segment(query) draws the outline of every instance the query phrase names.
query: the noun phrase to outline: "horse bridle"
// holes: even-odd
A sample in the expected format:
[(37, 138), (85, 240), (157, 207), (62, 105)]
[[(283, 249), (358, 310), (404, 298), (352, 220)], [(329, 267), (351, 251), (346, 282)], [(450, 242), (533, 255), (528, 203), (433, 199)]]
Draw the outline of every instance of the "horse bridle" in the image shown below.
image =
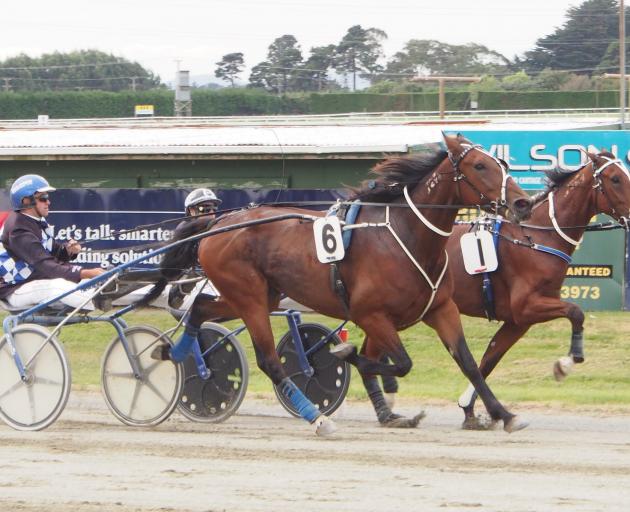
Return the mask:
[(629, 181), (630, 179), (630, 173), (621, 160), (617, 158), (615, 159), (600, 155), (599, 158), (606, 160), (606, 163), (600, 167), (596, 169), (593, 162), (593, 175), (595, 183), (594, 183), (593, 188), (602, 193), (603, 196), (606, 200), (611, 211), (619, 223), (623, 226), (626, 231), (630, 230), (630, 217), (618, 214), (608, 194), (606, 193), (601, 176), (604, 170), (611, 166), (616, 164), (622, 169)]
[(507, 171), (509, 167), (507, 162), (492, 155), (483, 149), (481, 145), (468, 144), (463, 143), (460, 145), (466, 148), (461, 152), (457, 158), (450, 151), (446, 152), (454, 170), (454, 180), (457, 184), (459, 189), (459, 182), (463, 181), (477, 193), (482, 200), (488, 200), (484, 193), (479, 190), (468, 178), (464, 173), (462, 173), (459, 166), (468, 153), (475, 149), (486, 155), (495, 161), (501, 169), (502, 175), (501, 198), (497, 201), (489, 200), (489, 204), (496, 210), (502, 207), (507, 207), (507, 180), (513, 178)]
[[(630, 181), (630, 174), (620, 159), (611, 159), (604, 156), (599, 156), (608, 162), (596, 169), (594, 161), (589, 162), (593, 169), (594, 184), (592, 186), (597, 192), (601, 192), (603, 196), (606, 200), (612, 212), (616, 217), (617, 213), (608, 195), (605, 190), (601, 176), (604, 170), (610, 166), (616, 164), (620, 166)], [(567, 242), (575, 246), (579, 245), (582, 240), (575, 240), (567, 235), (558, 224), (555, 215), (555, 208), (553, 190), (548, 195), (548, 213), (556, 233)], [(627, 231), (630, 227), (630, 218), (623, 216), (618, 216), (615, 220), (621, 224)], [(595, 200), (597, 204), (598, 196), (596, 196)], [(600, 207), (599, 211), (604, 211)]]

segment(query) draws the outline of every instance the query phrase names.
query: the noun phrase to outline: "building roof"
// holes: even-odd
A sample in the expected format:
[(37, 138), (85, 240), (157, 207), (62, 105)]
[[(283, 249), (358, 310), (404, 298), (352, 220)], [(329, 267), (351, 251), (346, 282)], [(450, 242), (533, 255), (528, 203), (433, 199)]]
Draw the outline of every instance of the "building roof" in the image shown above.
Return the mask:
[(39, 124), (35, 121), (0, 121), (0, 159), (77, 159), (110, 158), (114, 159), (145, 158), (292, 158), (369, 158), (386, 153), (406, 153), (411, 149), (442, 141), (441, 131), (488, 130), (539, 130), (600, 129), (613, 124), (610, 118), (576, 120), (568, 118), (535, 118), (517, 117), (477, 120), (468, 118), (451, 122), (427, 121), (396, 117), (392, 119), (358, 115), (351, 119), (332, 116), (303, 116), (231, 118), (162, 118), (138, 119), (50, 120)]

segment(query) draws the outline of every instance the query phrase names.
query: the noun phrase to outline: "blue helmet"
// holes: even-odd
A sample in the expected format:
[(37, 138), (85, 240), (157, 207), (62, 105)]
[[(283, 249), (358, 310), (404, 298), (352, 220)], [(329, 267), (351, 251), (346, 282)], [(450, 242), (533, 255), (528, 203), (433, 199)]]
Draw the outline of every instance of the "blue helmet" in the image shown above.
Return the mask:
[(13, 210), (18, 210), (32, 206), (33, 205), (23, 205), (22, 202), (23, 198), (32, 197), (37, 192), (46, 192), (55, 191), (56, 189), (50, 186), (46, 179), (38, 175), (33, 174), (30, 174), (19, 177), (12, 185), (10, 191), (10, 198)]

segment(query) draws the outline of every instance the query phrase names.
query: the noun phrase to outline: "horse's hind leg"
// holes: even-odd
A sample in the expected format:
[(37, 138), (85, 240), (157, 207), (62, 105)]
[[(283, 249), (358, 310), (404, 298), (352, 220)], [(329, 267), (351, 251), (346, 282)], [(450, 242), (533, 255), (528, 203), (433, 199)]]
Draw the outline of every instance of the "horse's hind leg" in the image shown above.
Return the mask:
[[(315, 425), (317, 435), (331, 435), (336, 429), (334, 422), (320, 413), (318, 408), (309, 400), (287, 375), (277, 354), (269, 317), (269, 307), (268, 300), (259, 300), (266, 295), (250, 294), (234, 295), (231, 302), (233, 309), (238, 311), (250, 334), (254, 348), (258, 366), (271, 380), (288, 400), (303, 419)], [(249, 279), (249, 291), (256, 289), (256, 283)]]
[(435, 329), (443, 343), (464, 374), (472, 384), (484, 403), (488, 412), (492, 419), (503, 421), (505, 430), (510, 432), (524, 428), (528, 424), (518, 421), (516, 416), (508, 412), (496, 398), (486, 383), (467, 345), (464, 335), (458, 309), (453, 301), (449, 300), (444, 305), (431, 311), (425, 316), (424, 321), (430, 326)]
[[(529, 329), (530, 325), (519, 326), (509, 322), (505, 322), (495, 334), (488, 345), (480, 363), (479, 368), (481, 374), (485, 379), (490, 374), (505, 354)], [(482, 421), (474, 415), (474, 407), (477, 396), (475, 389), (470, 383), (465, 392), (459, 397), (458, 404), (464, 411), (465, 417), (462, 427), (466, 429), (477, 430), (484, 430), (490, 427), (487, 422)]]

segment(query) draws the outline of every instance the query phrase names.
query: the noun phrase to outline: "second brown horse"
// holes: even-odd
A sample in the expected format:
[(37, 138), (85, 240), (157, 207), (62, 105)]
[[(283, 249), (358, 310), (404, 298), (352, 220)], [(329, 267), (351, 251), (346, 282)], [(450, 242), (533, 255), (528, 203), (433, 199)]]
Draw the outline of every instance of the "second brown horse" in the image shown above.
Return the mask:
[[(560, 292), (569, 264), (567, 259), (572, 254), (585, 231), (586, 226), (595, 214), (603, 213), (612, 217), (627, 229), (630, 212), (630, 175), (622, 162), (609, 152), (602, 152), (598, 154), (588, 153), (588, 162), (575, 172), (548, 172), (548, 187), (534, 198), (535, 204), (527, 224), (502, 223), (499, 233), (498, 254), (499, 266), (497, 270), (489, 274), (494, 297), (494, 319), (504, 322), (490, 341), (479, 365), (482, 376), (487, 377), (505, 354), (529, 329), (532, 325), (560, 318), (568, 318), (572, 328), (572, 339), (568, 363), (583, 361), (582, 345), (584, 314), (578, 305), (560, 299)], [(467, 224), (455, 227), (446, 247), (450, 257), (449, 281), (453, 283), (453, 299), (462, 314), (475, 317), (488, 317), (482, 294), (482, 275), (471, 275), (466, 272), (460, 245), (460, 238), (471, 229)], [(476, 391), (471, 385), (458, 400), (465, 413), (464, 428), (488, 428), (488, 423), (477, 418), (474, 413)], [(385, 379), (384, 386), (390, 393), (396, 389), (396, 382)], [(562, 372), (562, 366), (557, 364), (557, 371)]]

